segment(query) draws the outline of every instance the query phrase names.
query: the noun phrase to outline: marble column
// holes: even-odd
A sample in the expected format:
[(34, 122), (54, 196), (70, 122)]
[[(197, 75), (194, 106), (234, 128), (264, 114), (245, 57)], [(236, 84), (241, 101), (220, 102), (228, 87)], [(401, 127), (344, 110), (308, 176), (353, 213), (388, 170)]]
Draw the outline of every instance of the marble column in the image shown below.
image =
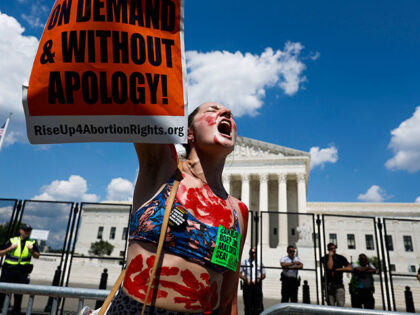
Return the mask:
[[(250, 197), (250, 174), (241, 174), (241, 201), (246, 204), (249, 209), (252, 210), (251, 208)], [(248, 223), (248, 230), (245, 243), (249, 245), (247, 246), (251, 246), (251, 238), (252, 240), (251, 231), (251, 224), (253, 224), (252, 216), (253, 215), (249, 214)]]
[[(287, 174), (281, 173), (278, 176), (278, 212), (287, 212)], [(287, 246), (288, 242), (288, 222), (286, 213), (279, 215), (279, 244)]]
[(241, 201), (246, 204), (249, 209), (251, 208), (250, 199), (250, 174), (242, 174), (241, 177)]
[(299, 174), (297, 174), (298, 186), (298, 212), (301, 213), (306, 213), (306, 178), (305, 174), (301, 173)]
[(230, 189), (230, 185), (232, 174), (223, 174), (222, 177), (223, 181), (223, 185), (227, 193), (229, 194), (231, 193)]
[[(263, 173), (259, 175), (260, 182), (259, 189), (259, 207), (260, 215), (262, 211), (268, 211), (268, 175), (267, 173)], [(261, 215), (262, 224), (260, 225), (262, 229), (262, 241), (264, 245), (268, 245), (269, 241), (270, 228), (269, 227), (269, 214), (265, 213)]]
[(260, 181), (259, 190), (260, 194), (259, 199), (259, 211), (267, 211), (268, 209), (268, 174), (264, 173), (262, 175), (261, 173), (259, 177)]

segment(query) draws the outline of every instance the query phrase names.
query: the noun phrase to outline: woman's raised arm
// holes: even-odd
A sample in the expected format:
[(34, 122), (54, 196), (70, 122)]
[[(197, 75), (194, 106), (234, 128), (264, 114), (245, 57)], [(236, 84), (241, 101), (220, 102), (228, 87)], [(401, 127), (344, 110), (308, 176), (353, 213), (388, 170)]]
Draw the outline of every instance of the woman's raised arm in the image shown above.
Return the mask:
[(174, 144), (141, 144), (137, 143), (134, 144), (139, 161), (139, 171), (133, 197), (133, 210), (137, 209), (147, 201), (152, 198), (163, 184), (167, 182), (170, 177), (174, 175), (177, 167), (178, 161), (177, 153)]

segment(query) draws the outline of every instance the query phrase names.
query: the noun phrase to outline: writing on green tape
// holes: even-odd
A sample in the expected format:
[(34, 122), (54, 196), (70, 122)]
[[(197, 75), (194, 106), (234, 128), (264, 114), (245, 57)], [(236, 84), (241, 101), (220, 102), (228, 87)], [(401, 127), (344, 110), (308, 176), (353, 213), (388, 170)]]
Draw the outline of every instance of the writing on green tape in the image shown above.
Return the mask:
[(236, 271), (239, 261), (239, 257), (241, 236), (238, 232), (232, 229), (227, 229), (221, 225), (219, 225), (215, 249), (214, 250), (211, 261), (213, 263), (227, 268), (231, 270)]

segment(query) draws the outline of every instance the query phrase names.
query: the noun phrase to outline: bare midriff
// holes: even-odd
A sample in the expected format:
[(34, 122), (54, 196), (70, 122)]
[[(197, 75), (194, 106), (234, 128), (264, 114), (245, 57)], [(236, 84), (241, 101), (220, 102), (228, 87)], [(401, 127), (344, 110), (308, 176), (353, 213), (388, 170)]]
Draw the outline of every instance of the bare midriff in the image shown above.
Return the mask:
[[(194, 313), (210, 311), (217, 308), (219, 304), (220, 291), (222, 284), (223, 274), (212, 270), (196, 263), (191, 262), (181, 257), (164, 252), (163, 256), (162, 263), (157, 272), (155, 278), (160, 279), (153, 284), (149, 297), (148, 302), (149, 305), (153, 297), (155, 307), (172, 311)], [(128, 265), (126, 274), (123, 285), (124, 290), (130, 297), (144, 304), (150, 275), (155, 259), (156, 245), (151, 243), (134, 241), (130, 241), (128, 252)]]

